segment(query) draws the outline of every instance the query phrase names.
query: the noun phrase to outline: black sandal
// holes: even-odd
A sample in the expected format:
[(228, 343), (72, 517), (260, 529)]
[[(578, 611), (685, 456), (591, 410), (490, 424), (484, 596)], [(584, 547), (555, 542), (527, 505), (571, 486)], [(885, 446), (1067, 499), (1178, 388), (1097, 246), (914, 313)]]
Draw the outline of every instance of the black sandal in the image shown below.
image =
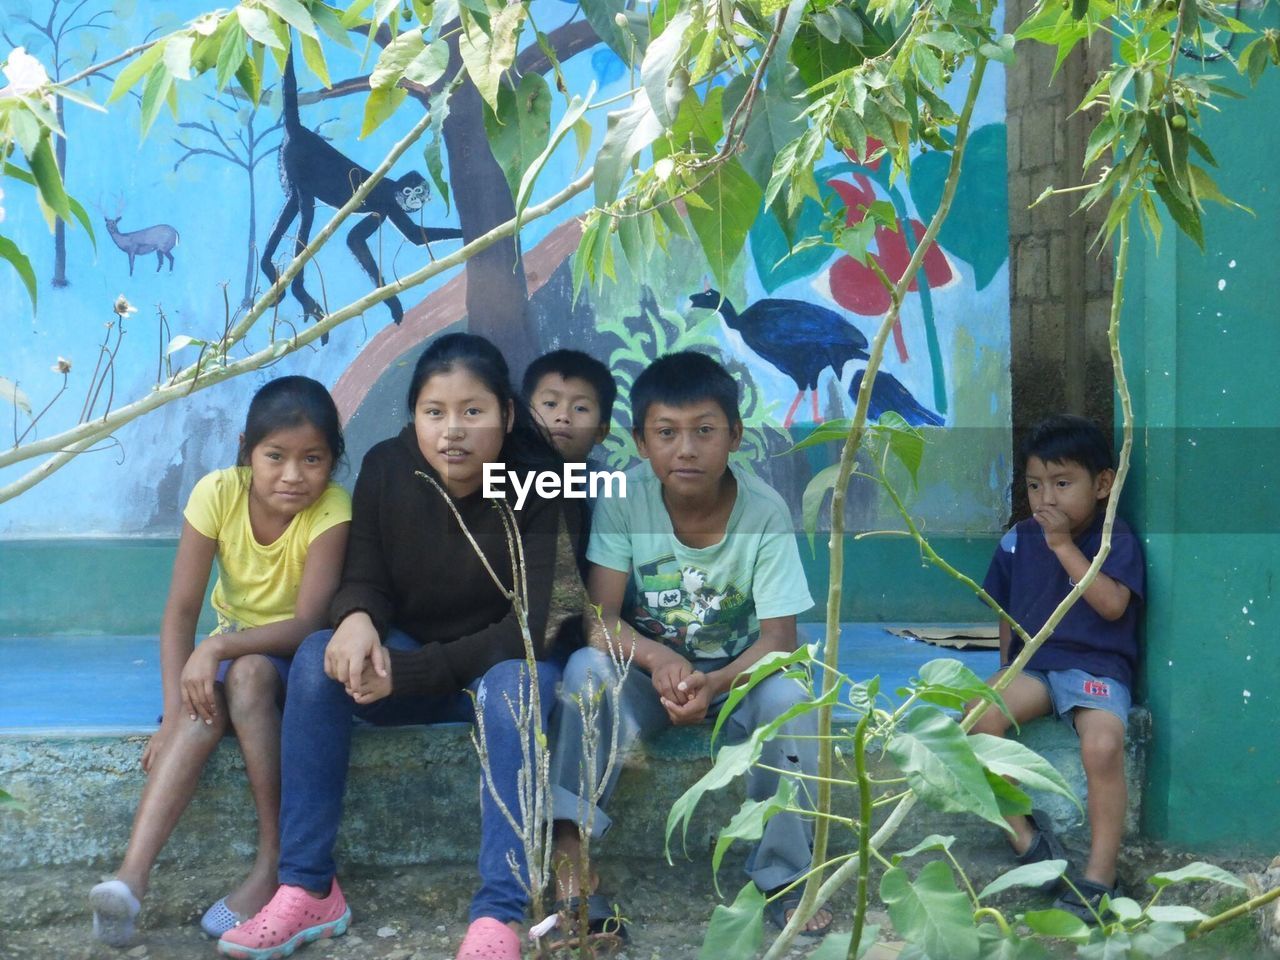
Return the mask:
[[(598, 892), (590, 895), (586, 898), (588, 934), (592, 936), (605, 935), (612, 936), (624, 943), (628, 941), (628, 933), (619, 910), (602, 894)], [(555, 901), (552, 909), (562, 917), (562, 930), (567, 937), (572, 937), (577, 933), (582, 901), (580, 897), (573, 897)]]
[[(1029, 818), (1036, 832), (1032, 842), (1022, 854), (1016, 856), (1016, 863), (1023, 865), (1052, 860), (1067, 860), (1066, 852), (1053, 831), (1050, 819), (1044, 811), (1036, 809), (1032, 811)], [(1051, 893), (1060, 885), (1060, 878), (1055, 878), (1034, 889), (1043, 894)]]
[[(787, 914), (798, 909), (802, 898), (802, 888), (796, 887), (776, 898), (768, 900), (765, 905), (765, 915), (779, 931), (785, 928), (788, 920)], [(811, 929), (807, 927), (799, 931), (800, 935), (813, 938), (823, 937), (830, 929), (834, 921), (834, 914), (827, 909), (828, 917), (827, 922), (819, 927)], [(773, 897), (776, 890), (765, 893), (767, 897)], [(827, 908), (819, 906), (819, 911)]]

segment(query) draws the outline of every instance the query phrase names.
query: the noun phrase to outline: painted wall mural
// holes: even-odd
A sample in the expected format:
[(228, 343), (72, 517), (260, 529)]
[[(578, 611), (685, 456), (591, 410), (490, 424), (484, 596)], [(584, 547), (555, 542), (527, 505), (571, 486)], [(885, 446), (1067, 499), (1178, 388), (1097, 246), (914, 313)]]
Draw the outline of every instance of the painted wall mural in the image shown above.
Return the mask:
[[(338, 328), (325, 345), (284, 358), (273, 368), (206, 390), (131, 424), (102, 449), (91, 452), (0, 509), (0, 537), (173, 536), (190, 486), (205, 471), (231, 462), (248, 397), (265, 379), (287, 373), (309, 374), (330, 386), (348, 425), (349, 465), (341, 478), (350, 484), (364, 450), (404, 422), (402, 394), (423, 341), (442, 330), (470, 328), (496, 336), (521, 364), (532, 349), (578, 346), (609, 362), (624, 390), (652, 356), (689, 346), (718, 354), (742, 384), (747, 437), (739, 457), (785, 493), (799, 524), (801, 492), (811, 476), (834, 459), (835, 447), (784, 452), (825, 420), (850, 415), (865, 367), (867, 343), (890, 304), (873, 270), (827, 242), (792, 249), (771, 215), (758, 216), (743, 254), (720, 289), (694, 245), (679, 240), (632, 271), (619, 255), (616, 283), (573, 297), (571, 267), (587, 197), (568, 216), (526, 226), (518, 245), (499, 245), (468, 265)], [(95, 211), (96, 245), (80, 228), (49, 231), (36, 207), (7, 206), (5, 229), (31, 256), (40, 281), (37, 313), (11, 271), (0, 273), (0, 374), (18, 382), (36, 410), (59, 397), (33, 431), (43, 436), (145, 393), (172, 368), (195, 360), (197, 345), (165, 357), (173, 336), (215, 340), (356, 188), (422, 111), (411, 102), (365, 140), (359, 137), (374, 49), (357, 41), (330, 54), (331, 88), (318, 87), (312, 77), (271, 77), (257, 109), (231, 92), (180, 84), (181, 116), (142, 114), (141, 98), (117, 102), (106, 115), (69, 106), (58, 156), (70, 192)], [(873, 394), (872, 417), (892, 409), (925, 430), (931, 444), (911, 505), (933, 532), (984, 533), (999, 530), (1008, 512), (1009, 353), (1003, 75), (985, 84), (954, 208), (909, 294)], [(488, 152), (480, 100), (458, 97), (425, 149), (408, 153), (275, 307), (274, 324), (296, 327), (396, 276), (408, 273), (510, 215), (510, 180)], [(805, 235), (833, 240), (822, 226), (833, 210), (848, 228), (868, 230), (876, 266), (897, 280), (940, 200), (947, 156), (933, 151), (915, 156), (909, 181), (886, 159), (867, 165), (832, 150), (814, 172), (827, 209), (807, 198), (800, 214)], [(7, 0), (0, 16), (0, 41), (24, 47), (62, 75), (195, 16), (200, 2)], [(623, 62), (586, 30), (574, 4), (547, 0), (537, 16), (565, 43), (564, 73), (571, 86), (596, 82), (603, 99), (630, 86)], [(849, 497), (849, 523), (856, 529), (885, 527), (892, 518), (869, 485)], [(603, 453), (615, 467), (635, 463), (628, 408), (621, 402)], [(577, 151), (567, 142), (549, 163), (534, 192), (537, 203), (573, 176)], [(517, 60), (531, 79), (526, 94), (547, 97), (546, 121), (554, 127), (562, 104), (548, 93), (536, 43)], [(4, 443), (28, 429), (27, 415), (5, 408)], [(888, 204), (893, 227), (862, 221), (870, 204)], [(504, 334), (515, 316), (538, 343)], [(117, 314), (112, 305), (122, 293), (138, 312)], [(602, 111), (591, 116), (597, 146), (605, 125)], [(97, 79), (89, 92), (104, 100), (110, 80)]]

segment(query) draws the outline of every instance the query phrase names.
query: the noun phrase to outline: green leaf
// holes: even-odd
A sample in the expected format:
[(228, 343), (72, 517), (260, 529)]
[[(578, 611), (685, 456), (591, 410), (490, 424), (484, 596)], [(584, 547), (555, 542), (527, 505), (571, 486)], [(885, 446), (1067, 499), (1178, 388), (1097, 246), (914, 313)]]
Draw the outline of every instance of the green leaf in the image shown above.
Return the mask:
[[(518, 218), (529, 201), (538, 175), (571, 128), (578, 142), (579, 164), (584, 158), (590, 143), (591, 131), (590, 124), (583, 120), (583, 115), (588, 108), (595, 92), (595, 83), (591, 82), (585, 97), (572, 97), (556, 129), (550, 136), (540, 154), (531, 162), (521, 178), (516, 193), (516, 214)], [(586, 141), (585, 146), (583, 140), (584, 134)]]
[(29, 417), (32, 415), (32, 408), (28, 397), (15, 383), (4, 377), (0, 377), (0, 398), (7, 401)]
[(408, 81), (429, 87), (443, 76), (448, 66), (449, 52), (447, 41), (436, 40), (431, 43), (409, 63), (403, 74)]
[(1014, 887), (1039, 887), (1062, 876), (1067, 867), (1067, 860), (1047, 860), (1020, 866), (997, 878), (981, 890), (977, 896), (981, 900)]
[(416, 57), (427, 49), (423, 36), (422, 28), (402, 32), (383, 49), (370, 76), (370, 87), (376, 89), (394, 87), (403, 76), (408, 66)]
[(481, 96), (493, 112), (498, 110), (497, 98), (499, 82), (514, 62), (518, 37), (526, 12), (522, 3), (512, 3), (501, 8), (489, 21), (489, 34), (471, 17), (464, 18), (464, 29), (458, 40), (458, 48), (467, 71)]
[(246, 35), (239, 25), (238, 21), (230, 21), (230, 25), (223, 37), (216, 64), (216, 82), (219, 93), (225, 88), (245, 57), (244, 47)]
[(57, 164), (52, 144), (52, 134), (46, 132), (39, 140), (36, 150), (28, 159), (42, 200), (52, 211), (65, 221), (70, 221), (72, 216), (69, 202)]
[(329, 74), (322, 47), (319, 41), (313, 37), (304, 34), (301, 38), (301, 46), (304, 60), (311, 71), (320, 81), (325, 88), (331, 87)]
[(1012, 716), (997, 693), (970, 669), (954, 658), (942, 658), (927, 662), (920, 670), (920, 683), (914, 690), (924, 700), (950, 709), (961, 710), (970, 700), (981, 699), (992, 703), (1012, 720)]
[(826, 467), (813, 477), (807, 484), (802, 496), (802, 514), (804, 529), (807, 535), (811, 552), (813, 551), (819, 513), (828, 491), (832, 490), (838, 478), (840, 464), (837, 462)]
[(710, 206), (709, 210), (693, 207), (688, 210), (690, 222), (700, 242), (713, 276), (721, 289), (730, 287), (732, 267), (744, 247), (752, 225), (759, 211), (762, 193), (759, 186), (735, 159), (729, 159), (714, 168), (714, 172), (694, 192)]
[(615, 18), (620, 13), (624, 13), (626, 6), (625, 0), (582, 0), (578, 5), (598, 37), (626, 63), (631, 63), (633, 59), (635, 43), (629, 30), (618, 25)]
[[(923, 460), (925, 445), (925, 441), (923, 433), (911, 425), (899, 414), (893, 411), (886, 411), (881, 416), (873, 429), (882, 436), (888, 437), (889, 451), (908, 471), (914, 486), (918, 486), (918, 472)], [(864, 223), (875, 223), (871, 218), (864, 218)]]
[(651, 144), (662, 131), (662, 127), (650, 106), (646, 93), (642, 89), (635, 96), (631, 105), (624, 110), (608, 113), (605, 137), (596, 156), (594, 185), (597, 206), (608, 206), (616, 197), (635, 155)]
[(968, 737), (956, 722), (936, 707), (926, 704), (910, 711), (886, 746), (886, 751), (905, 775), (911, 787), (923, 801), (938, 810), (975, 814), (1004, 829), (1008, 829)]
[(1172, 191), (1167, 183), (1156, 182), (1154, 188), (1179, 228), (1196, 243), (1202, 252), (1205, 250), (1203, 227), (1199, 213), (1191, 207)]
[(796, 788), (794, 780), (779, 777), (777, 790), (772, 797), (760, 801), (745, 800), (739, 810), (725, 827), (719, 832), (712, 859), (713, 877), (718, 875), (718, 870), (724, 855), (735, 840), (754, 841), (761, 839), (766, 822), (795, 802)]
[(171, 37), (163, 43), (163, 61), (172, 78), (176, 80), (186, 81), (191, 79), (191, 68), (192, 50), (195, 40), (193, 36), (179, 34)]
[(1075, 955), (1080, 960), (1130, 960), (1131, 942), (1128, 933), (1122, 930), (1111, 932), (1105, 939), (1098, 940), (1078, 948)]
[(118, 99), (128, 91), (160, 61), (164, 54), (166, 43), (158, 41), (138, 56), (120, 71), (106, 100), (107, 105)]
[(253, 57), (245, 56), (241, 62), (235, 73), (235, 77), (251, 103), (256, 106), (260, 102), (261, 92), (261, 72), (257, 63)]
[[(815, 951), (809, 954), (807, 960), (847, 960), (852, 931), (829, 933)], [(864, 926), (859, 944), (855, 956), (855, 960), (860, 960), (877, 941), (879, 925), (872, 924)]]
[(1029, 911), (1021, 918), (1031, 930), (1043, 936), (1070, 940), (1077, 943), (1087, 942), (1090, 937), (1090, 927), (1073, 914), (1057, 908), (1039, 911)]
[(522, 77), (518, 90), (512, 90), (505, 82), (501, 85), (498, 94), (498, 108), (496, 114), (486, 107), (483, 112), (483, 122), (493, 156), (503, 171), (513, 197), (517, 195), (525, 171), (534, 163), (548, 143), (550, 130), (551, 90), (540, 74), (529, 72)]
[(1181, 923), (1198, 923), (1208, 919), (1207, 915), (1195, 908), (1187, 905), (1157, 905), (1147, 907), (1145, 911), (1146, 915), (1156, 922)]
[(307, 9), (297, 0), (258, 0), (265, 6), (274, 12), (283, 20), (299, 31), (305, 37), (309, 37), (314, 40), (318, 40), (315, 23)]
[(1030, 797), (1016, 785), (988, 770), (984, 770), (985, 778), (993, 793), (1002, 817), (1006, 818), (1018, 815), (1029, 815), (1032, 811), (1032, 803)]
[(731, 907), (718, 903), (713, 912), (699, 955), (699, 960), (721, 960), (728, 956), (753, 956), (761, 945), (763, 937), (763, 914), (766, 898), (753, 881), (749, 881), (740, 891)]
[(714, 744), (724, 723), (741, 700), (762, 681), (777, 673), (799, 664), (809, 664), (816, 660), (814, 650), (808, 645), (802, 645), (792, 651), (772, 651), (761, 658), (751, 667), (746, 683), (738, 682), (730, 690), (717, 715), (710, 739)]
[(283, 49), (284, 45), (281, 41), (272, 27), (270, 16), (263, 10), (256, 7), (248, 7), (240, 5), (235, 8), (240, 26), (249, 37), (269, 48)]
[(1108, 910), (1116, 917), (1126, 923), (1131, 923), (1140, 919), (1143, 911), (1141, 905), (1131, 898), (1118, 896), (1113, 898), (1108, 896)]
[(371, 90), (370, 95), (366, 102), (360, 138), (363, 139), (369, 135), (391, 116), (407, 96), (407, 91), (398, 88), (384, 88)]
[(1160, 957), (1186, 942), (1185, 930), (1174, 924), (1157, 921), (1140, 930), (1131, 933), (1131, 942), (1134, 953), (1140, 956), (1150, 958)]
[(853, 422), (847, 418), (825, 421), (816, 427), (812, 432), (783, 453), (791, 454), (810, 447), (829, 442), (843, 442), (848, 438)]
[(978, 761), (983, 767), (1000, 776), (1013, 778), (1022, 785), (1032, 789), (1068, 797), (1079, 807), (1079, 801), (1064, 778), (1052, 764), (1023, 744), (1015, 740), (983, 734), (971, 734), (969, 738)]
[(928, 957), (945, 957), (949, 960), (976, 960), (979, 952), (979, 941), (972, 920), (972, 904), (956, 886), (952, 870), (945, 861), (934, 861), (924, 866), (913, 883), (900, 867), (888, 868), (881, 879), (880, 892), (896, 931), (904, 939), (919, 946)]
[[(14, 242), (0, 234), (0, 257), (11, 264), (18, 274), (27, 290), (34, 313), (37, 306), (37, 290), (36, 277), (29, 259)], [(4, 391), (0, 386), (0, 394)], [(30, 414), (29, 407), (25, 411)], [(8, 397), (12, 402), (13, 396)]]
[(354, 46), (338, 14), (333, 8), (322, 3), (312, 8), (312, 14), (318, 27), (332, 40), (342, 46), (352, 50)]
[(1239, 209), (1252, 215), (1253, 211), (1249, 208), (1227, 197), (1223, 194), (1207, 171), (1195, 164), (1189, 164), (1189, 172), (1195, 196), (1199, 199), (1212, 201), (1224, 206)]
[(950, 835), (931, 834), (909, 849), (900, 853), (893, 855), (892, 861), (895, 866), (902, 860), (919, 854), (923, 852), (949, 850), (954, 843), (956, 838)]
[(1003, 934), (995, 924), (985, 923), (977, 928), (982, 947), (982, 960), (1049, 960), (1049, 951), (1036, 940), (1020, 938), (1014, 931)]
[(694, 20), (689, 10), (681, 10), (668, 22), (660, 35), (651, 42), (645, 52), (641, 67), (641, 80), (655, 115), (664, 128), (674, 125), (688, 82), (687, 73), (682, 75), (682, 55), (685, 51), (685, 35)]
[(431, 98), (428, 107), (431, 120), (429, 129), (431, 138), (424, 150), (424, 159), (429, 174), (444, 204), (446, 216), (450, 208), (450, 197), (449, 184), (445, 178), (441, 149), (443, 141), (443, 125), (450, 112), (450, 100), (451, 88), (447, 88), (440, 91)]
[(1149, 878), (1149, 883), (1158, 890), (1170, 885), (1189, 882), (1206, 882), (1223, 884), (1238, 889), (1245, 889), (1245, 884), (1233, 874), (1212, 864), (1197, 861), (1175, 870), (1159, 872)]

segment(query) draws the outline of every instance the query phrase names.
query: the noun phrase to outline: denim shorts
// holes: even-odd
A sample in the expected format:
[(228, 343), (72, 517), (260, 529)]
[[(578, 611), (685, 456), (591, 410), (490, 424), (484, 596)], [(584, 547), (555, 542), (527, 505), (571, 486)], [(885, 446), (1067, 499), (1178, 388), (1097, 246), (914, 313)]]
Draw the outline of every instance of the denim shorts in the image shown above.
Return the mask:
[(1130, 690), (1121, 682), (1111, 678), (1095, 676), (1085, 671), (1077, 669), (1054, 671), (1043, 671), (1027, 669), (1022, 673), (1039, 681), (1047, 688), (1055, 716), (1062, 720), (1072, 720), (1071, 713), (1077, 707), (1103, 710), (1117, 716), (1126, 727), (1131, 704)]

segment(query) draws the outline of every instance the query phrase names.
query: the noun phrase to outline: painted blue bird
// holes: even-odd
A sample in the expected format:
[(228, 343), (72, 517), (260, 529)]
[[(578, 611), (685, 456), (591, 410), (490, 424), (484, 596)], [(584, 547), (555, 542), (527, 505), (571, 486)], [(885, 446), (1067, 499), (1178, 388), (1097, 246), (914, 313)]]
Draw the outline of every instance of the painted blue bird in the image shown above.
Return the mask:
[(845, 364), (852, 359), (866, 359), (867, 338), (859, 330), (834, 311), (816, 304), (792, 299), (765, 299), (757, 301), (740, 313), (717, 290), (710, 289), (690, 296), (691, 306), (719, 311), (727, 326), (739, 332), (748, 347), (796, 383), (798, 392), (785, 417), (782, 427), (789, 428), (806, 391), (813, 391), (813, 423), (822, 423), (818, 408), (817, 383), (822, 372), (830, 367), (839, 378)]
[[(940, 426), (945, 422), (940, 415), (920, 404), (903, 384), (891, 374), (881, 371), (877, 375), (872, 385), (872, 393), (869, 404), (867, 417), (868, 421), (878, 420), (883, 413), (889, 411), (898, 413), (910, 426)], [(865, 370), (859, 370), (854, 377), (849, 390), (849, 394), (855, 405), (864, 377)]]

